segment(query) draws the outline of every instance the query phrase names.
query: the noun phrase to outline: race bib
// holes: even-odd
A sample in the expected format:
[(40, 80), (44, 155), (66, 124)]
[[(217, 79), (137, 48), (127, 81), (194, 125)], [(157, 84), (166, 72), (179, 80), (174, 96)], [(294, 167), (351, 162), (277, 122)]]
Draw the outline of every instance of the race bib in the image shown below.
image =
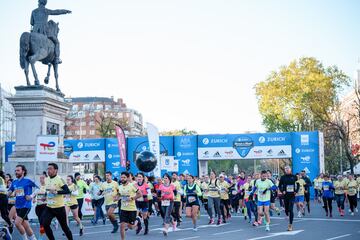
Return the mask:
[(196, 201), (196, 197), (192, 196), (189, 196), (188, 198), (188, 202), (191, 203), (195, 202)]
[(145, 198), (141, 197), (136, 200), (142, 202), (145, 200), (143, 199)]
[(328, 185), (324, 185), (326, 186), (323, 186), (324, 191), (328, 191), (329, 190), (329, 186)]
[(294, 185), (287, 185), (286, 188), (286, 192), (293, 193), (294, 191)]
[(15, 195), (18, 197), (25, 196), (24, 189), (22, 188), (18, 188), (16, 189), (15, 190)]
[(64, 199), (65, 203), (67, 203), (71, 202), (71, 198), (70, 195), (66, 195)]
[(165, 206), (170, 206), (170, 200), (162, 200), (161, 203), (162, 206), (167, 207)]
[(232, 193), (232, 195), (237, 195), (237, 191), (235, 190), (233, 190)]

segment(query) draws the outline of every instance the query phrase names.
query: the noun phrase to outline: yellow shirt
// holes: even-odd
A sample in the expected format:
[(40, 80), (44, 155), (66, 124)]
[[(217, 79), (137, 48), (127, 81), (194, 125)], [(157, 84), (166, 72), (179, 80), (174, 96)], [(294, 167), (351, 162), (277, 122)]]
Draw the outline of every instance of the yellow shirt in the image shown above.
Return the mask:
[(128, 184), (126, 185), (120, 185), (119, 187), (119, 191), (121, 198), (121, 210), (128, 211), (137, 211), (136, 204), (134, 199), (138, 190), (135, 186), (134, 184)]
[(36, 195), (36, 203), (37, 205), (41, 205), (46, 204), (46, 186), (44, 185), (45, 186), (40, 186), (40, 187)]
[(215, 180), (210, 180), (209, 184), (208, 185), (209, 192), (208, 195), (209, 197), (218, 198), (220, 197), (220, 181), (217, 179), (213, 179)]
[(347, 187), (347, 185), (345, 181), (343, 180), (341, 181), (336, 181), (334, 182), (335, 194), (344, 194)]
[(55, 189), (55, 191), (61, 191), (63, 186), (65, 185), (65, 181), (60, 177), (58, 175), (52, 178), (48, 176), (45, 180), (45, 184), (47, 193), (46, 203), (47, 201), (47, 206), (51, 208), (59, 208), (64, 206), (64, 199), (63, 195), (50, 193), (49, 189)]
[(304, 196), (305, 191), (305, 187), (303, 187), (307, 184), (306, 183), (303, 179), (300, 179), (295, 182), (298, 183), (299, 183), (300, 187), (298, 193), (297, 191), (296, 196)]
[(353, 196), (357, 194), (357, 192), (359, 185), (357, 182), (358, 181), (352, 180), (351, 182), (350, 180), (347, 186), (348, 190), (348, 194), (349, 196)]
[(322, 186), (322, 182), (325, 181), (321, 178), (316, 178), (314, 181), (314, 188), (320, 190), (321, 190)]
[(75, 184), (70, 184), (72, 185), (68, 185), (68, 187), (71, 193), (66, 195), (64, 195), (64, 202), (66, 206), (71, 206), (76, 205), (78, 204), (77, 200), (76, 196), (77, 197), (79, 189), (78, 188)]
[(177, 192), (177, 193), (174, 200), (176, 202), (180, 202), (181, 200), (181, 193), (183, 193), (183, 191), (181, 185), (179, 181), (176, 181), (172, 183), (174, 185)]
[(7, 193), (7, 191), (4, 179), (1, 177), (0, 178), (0, 194), (2, 194), (6, 195)]
[(245, 184), (241, 186), (241, 190), (244, 190), (244, 199), (248, 199), (251, 192), (250, 190), (249, 192), (249, 187), (252, 185), (250, 185), (251, 183), (246, 182)]
[(221, 182), (220, 180), (220, 194), (222, 200), (228, 200), (229, 198), (228, 190), (230, 186), (229, 185), (226, 181)]
[(119, 186), (117, 182), (112, 180), (110, 183), (108, 182), (107, 181), (102, 184), (101, 189), (103, 192), (104, 197), (105, 201), (105, 206), (107, 206), (115, 204), (117, 205), (116, 195), (117, 196), (118, 196)]
[(208, 183), (204, 182), (201, 184), (201, 188), (203, 192), (203, 197), (204, 199), (208, 199)]

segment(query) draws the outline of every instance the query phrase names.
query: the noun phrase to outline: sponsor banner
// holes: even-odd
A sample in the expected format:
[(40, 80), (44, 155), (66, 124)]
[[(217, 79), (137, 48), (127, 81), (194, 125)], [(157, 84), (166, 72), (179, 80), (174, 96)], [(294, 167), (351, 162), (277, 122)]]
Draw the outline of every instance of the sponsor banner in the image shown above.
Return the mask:
[(126, 170), (126, 167), (121, 166), (121, 157), (119, 152), (118, 141), (118, 140), (114, 138), (115, 139), (106, 139), (105, 146), (105, 154), (106, 152), (105, 160), (106, 158), (105, 165), (106, 171), (108, 171), (112, 172), (113, 176), (119, 178), (121, 172)]
[(58, 148), (59, 142), (59, 138), (58, 136), (50, 135), (46, 135), (42, 136), (37, 136), (36, 151), (36, 161), (57, 161)]
[(287, 158), (291, 158), (292, 154), (292, 149), (290, 145), (286, 146), (255, 146), (247, 150), (246, 154), (242, 154), (237, 151), (232, 147), (205, 148), (198, 148), (198, 156), (199, 160), (210, 160), (208, 159), (214, 160), (221, 159), (225, 160), (248, 159), (256, 159)]
[[(292, 145), (293, 149), (292, 166), (293, 172), (296, 173), (300, 172), (304, 169), (312, 182), (320, 172), (319, 157), (319, 132), (292, 132)], [(311, 191), (312, 196), (314, 191)]]
[[(211, 147), (233, 147), (239, 150), (240, 152), (246, 150), (245, 152), (250, 148), (254, 146), (266, 146), (291, 145), (291, 133), (258, 133), (254, 134), (237, 134), (215, 135), (198, 135), (198, 148)], [(246, 155), (242, 154), (238, 153), (241, 155)]]
[(121, 165), (122, 167), (126, 167), (126, 143), (125, 134), (123, 130), (120, 126), (117, 126), (115, 127), (118, 144), (119, 151), (120, 155)]
[(325, 161), (324, 144), (324, 134), (321, 132), (319, 132), (319, 165), (320, 173), (325, 173)]
[[(147, 137), (137, 137), (133, 138), (128, 138), (127, 147), (127, 158), (130, 163), (130, 172), (135, 173), (139, 172), (138, 168), (136, 166), (135, 161), (137, 154), (138, 154), (142, 151), (146, 150), (150, 151), (148, 139)], [(160, 155), (163, 156), (174, 156), (173, 145), (173, 137), (171, 136), (160, 136)], [(167, 171), (162, 169), (161, 171), (161, 175), (169, 171)], [(149, 173), (145, 175), (153, 175), (153, 172)], [(160, 160), (158, 158), (158, 165)]]
[(85, 162), (105, 162), (105, 139), (84, 139), (82, 140), (65, 140), (64, 143), (64, 154), (68, 157), (70, 162), (76, 162), (74, 163)]
[(174, 159), (174, 156), (161, 156), (161, 162), (162, 170), (166, 170), (168, 172), (178, 172), (179, 168), (179, 161)]
[(198, 165), (197, 136), (175, 136), (174, 139), (174, 145), (175, 157), (179, 162), (179, 174), (183, 173), (184, 174), (190, 174), (194, 176), (198, 176)]
[(150, 123), (147, 123), (147, 129), (149, 145), (150, 152), (152, 152), (155, 156), (158, 161), (157, 165), (153, 171), (155, 177), (161, 177), (161, 170), (160, 151), (160, 144), (159, 133), (157, 127)]
[(9, 157), (15, 150), (15, 142), (5, 142), (5, 162), (8, 162)]

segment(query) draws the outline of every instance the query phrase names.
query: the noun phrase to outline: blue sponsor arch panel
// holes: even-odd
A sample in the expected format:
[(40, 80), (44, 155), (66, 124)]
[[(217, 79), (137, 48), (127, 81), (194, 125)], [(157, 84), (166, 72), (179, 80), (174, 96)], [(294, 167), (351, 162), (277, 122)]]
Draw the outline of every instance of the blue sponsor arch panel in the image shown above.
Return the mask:
[(94, 162), (92, 163), (101, 162), (105, 162), (105, 138), (100, 138), (98, 139), (92, 139), (70, 140), (64, 140), (64, 154), (68, 157), (70, 162), (77, 163), (85, 163)]
[(197, 145), (197, 136), (193, 135), (191, 136), (175, 136), (174, 139), (174, 145), (175, 159), (178, 160), (179, 167), (179, 171), (177, 172), (184, 174), (190, 174), (194, 176), (198, 176), (198, 166)]
[(108, 171), (112, 172), (113, 176), (117, 178), (120, 176), (121, 172), (126, 171), (126, 167), (122, 167), (121, 165), (120, 158), (120, 154), (118, 144), (118, 142), (116, 138), (107, 138), (105, 144), (105, 167), (106, 171)]

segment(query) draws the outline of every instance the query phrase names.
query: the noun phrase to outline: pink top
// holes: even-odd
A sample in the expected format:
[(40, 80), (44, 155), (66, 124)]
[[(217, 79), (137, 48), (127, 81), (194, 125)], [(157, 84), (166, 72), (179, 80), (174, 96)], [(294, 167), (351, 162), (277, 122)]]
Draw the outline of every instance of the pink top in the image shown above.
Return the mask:
[(148, 190), (150, 189), (148, 184), (144, 182), (141, 186), (136, 183), (137, 188), (138, 188), (143, 196), (147, 196), (148, 194)]
[(172, 200), (173, 202), (174, 198), (174, 194), (175, 186), (172, 184), (171, 184), (167, 186), (163, 184), (159, 187), (159, 191), (161, 191), (161, 199), (164, 200)]

